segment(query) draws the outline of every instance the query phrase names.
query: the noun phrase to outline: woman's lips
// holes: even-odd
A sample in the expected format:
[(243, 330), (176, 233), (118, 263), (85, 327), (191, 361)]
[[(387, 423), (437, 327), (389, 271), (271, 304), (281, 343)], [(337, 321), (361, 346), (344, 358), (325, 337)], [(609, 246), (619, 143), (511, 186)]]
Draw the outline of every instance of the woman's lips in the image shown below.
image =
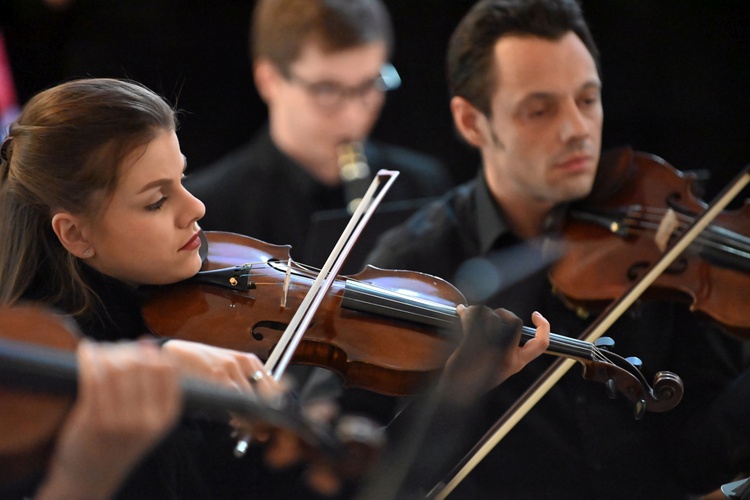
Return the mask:
[(200, 238), (199, 237), (199, 233), (195, 233), (186, 244), (181, 247), (178, 251), (191, 251), (199, 248), (201, 244)]

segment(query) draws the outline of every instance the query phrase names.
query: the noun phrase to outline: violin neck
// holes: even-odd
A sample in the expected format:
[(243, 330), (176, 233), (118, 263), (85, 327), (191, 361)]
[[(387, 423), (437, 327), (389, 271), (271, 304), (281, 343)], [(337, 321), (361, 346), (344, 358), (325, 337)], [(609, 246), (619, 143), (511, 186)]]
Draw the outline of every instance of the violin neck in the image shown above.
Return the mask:
[[(347, 280), (342, 301), (342, 308), (379, 315), (386, 317), (399, 319), (427, 326), (432, 326), (447, 334), (454, 331), (460, 324), (460, 318), (457, 313), (455, 304), (446, 304), (406, 295), (356, 280)], [(552, 355), (593, 360), (596, 347), (591, 343), (561, 335), (550, 333), (550, 345), (546, 353)], [(534, 338), (536, 332), (534, 328), (523, 326), (521, 334), (521, 345)]]
[[(0, 339), (0, 380), (5, 384), (21, 389), (42, 392), (64, 396), (76, 396), (78, 384), (78, 365), (75, 353), (69, 351), (9, 340)], [(183, 377), (181, 384), (186, 410), (221, 411), (225, 419), (227, 410), (240, 411), (252, 410), (253, 399), (200, 380), (187, 377)]]
[(75, 396), (77, 391), (77, 382), (78, 368), (75, 354), (64, 350), (39, 346), (10, 340), (0, 339), (0, 378), (2, 384), (25, 390), (44, 392), (57, 395)]
[[(76, 396), (78, 381), (78, 364), (75, 354), (69, 351), (0, 338), (0, 383), (5, 386), (26, 391), (40, 392), (63, 396)], [(283, 410), (260, 402), (252, 394), (241, 394), (234, 390), (195, 378), (183, 377), (180, 382), (183, 396), (184, 408), (187, 413), (200, 412), (200, 416), (222, 421), (228, 420), (228, 412), (233, 412), (261, 422), (272, 422), (276, 426), (291, 429), (306, 442), (318, 444), (325, 452), (334, 449), (333, 438), (308, 425), (296, 412)]]

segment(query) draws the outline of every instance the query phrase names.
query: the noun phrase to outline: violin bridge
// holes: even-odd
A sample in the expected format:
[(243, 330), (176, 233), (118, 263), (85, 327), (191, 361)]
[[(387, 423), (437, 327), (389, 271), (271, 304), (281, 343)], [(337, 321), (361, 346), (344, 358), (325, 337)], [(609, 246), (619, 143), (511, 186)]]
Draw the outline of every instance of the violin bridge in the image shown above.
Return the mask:
[(283, 289), (280, 307), (285, 308), (287, 303), (288, 293), (290, 283), (291, 263), (291, 258), (289, 258), (287, 262), (286, 272), (284, 281), (283, 285)]
[(660, 222), (654, 237), (655, 242), (657, 246), (663, 254), (666, 250), (670, 238), (679, 227), (679, 222), (673, 209), (669, 208), (665, 213)]

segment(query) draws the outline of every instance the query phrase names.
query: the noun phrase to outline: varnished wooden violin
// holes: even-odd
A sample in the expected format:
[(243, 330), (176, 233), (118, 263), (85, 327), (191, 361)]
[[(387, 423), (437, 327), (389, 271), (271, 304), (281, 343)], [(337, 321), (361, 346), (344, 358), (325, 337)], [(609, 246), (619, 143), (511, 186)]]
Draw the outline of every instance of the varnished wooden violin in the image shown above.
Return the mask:
[[(43, 472), (53, 448), (57, 434), (73, 404), (77, 385), (77, 364), (74, 351), (79, 339), (76, 329), (62, 317), (37, 306), (26, 305), (0, 309), (0, 400), (3, 410), (0, 414), (0, 486), (21, 484)], [(245, 432), (267, 434), (278, 431), (291, 432), (303, 445), (306, 459), (338, 464), (336, 469), (342, 477), (359, 477), (369, 470), (385, 443), (382, 429), (356, 416), (344, 416), (337, 423), (335, 429), (310, 421), (295, 407), (281, 406), (199, 379), (184, 377), (181, 382), (185, 412), (190, 415), (198, 411), (201, 417), (227, 421), (231, 411), (234, 425), (239, 425)]]
[[(460, 323), (455, 306), (465, 303), (463, 295), (454, 287), (440, 278), (416, 272), (382, 270), (369, 266), (358, 275), (338, 277), (294, 354), (294, 362), (325, 367), (341, 374), (347, 385), (395, 396), (414, 395), (441, 370), (460, 339)], [(152, 288), (143, 311), (145, 320), (155, 334), (250, 352), (265, 360), (269, 356), (317, 272), (291, 260), (288, 247), (272, 245), (234, 233), (207, 232), (208, 252), (201, 273), (184, 282)], [(611, 396), (619, 391), (643, 410), (666, 411), (675, 406), (683, 395), (680, 378), (670, 372), (658, 372), (653, 389), (630, 362), (591, 343), (552, 334), (548, 353), (573, 358), (582, 363), (584, 378), (606, 384)], [(534, 330), (524, 326), (523, 337), (527, 339), (534, 337)]]

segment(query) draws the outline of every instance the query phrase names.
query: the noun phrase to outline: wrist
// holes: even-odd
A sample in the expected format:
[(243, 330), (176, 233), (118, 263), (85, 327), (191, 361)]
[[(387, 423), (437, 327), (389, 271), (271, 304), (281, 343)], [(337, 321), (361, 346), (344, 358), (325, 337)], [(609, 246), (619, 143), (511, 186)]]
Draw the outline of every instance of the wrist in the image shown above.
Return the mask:
[(119, 482), (115, 480), (109, 480), (105, 477), (87, 478), (85, 474), (76, 474), (61, 466), (53, 458), (45, 478), (34, 496), (34, 500), (103, 500), (113, 497), (119, 486)]

